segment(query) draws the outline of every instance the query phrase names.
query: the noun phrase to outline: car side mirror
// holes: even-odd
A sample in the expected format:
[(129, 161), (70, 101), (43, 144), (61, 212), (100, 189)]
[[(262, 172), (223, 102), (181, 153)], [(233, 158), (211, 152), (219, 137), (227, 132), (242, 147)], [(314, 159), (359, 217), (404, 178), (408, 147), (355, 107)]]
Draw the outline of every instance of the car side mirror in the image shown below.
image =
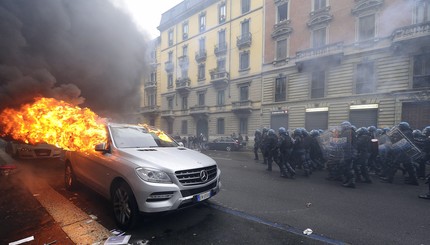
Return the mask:
[(106, 143), (99, 143), (101, 144), (97, 144), (95, 147), (95, 151), (107, 152), (105, 151), (107, 151), (106, 147)]

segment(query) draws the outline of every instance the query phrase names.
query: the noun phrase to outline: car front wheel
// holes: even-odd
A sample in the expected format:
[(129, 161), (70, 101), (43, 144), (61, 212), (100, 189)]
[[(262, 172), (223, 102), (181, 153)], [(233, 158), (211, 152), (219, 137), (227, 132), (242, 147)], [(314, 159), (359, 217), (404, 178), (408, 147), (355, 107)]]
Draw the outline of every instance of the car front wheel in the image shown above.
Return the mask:
[(230, 152), (231, 151), (231, 147), (229, 146), (228, 146), (225, 148), (227, 149), (225, 150)]
[(123, 182), (118, 184), (114, 187), (112, 195), (113, 209), (115, 217), (115, 220), (119, 228), (126, 230), (132, 228), (135, 224), (139, 216), (139, 213), (136, 201), (133, 193), (130, 187), (125, 183)]
[(64, 178), (65, 182), (65, 187), (67, 190), (71, 190), (75, 189), (75, 188), (77, 184), (76, 178), (70, 163), (66, 163), (65, 170), (65, 174)]

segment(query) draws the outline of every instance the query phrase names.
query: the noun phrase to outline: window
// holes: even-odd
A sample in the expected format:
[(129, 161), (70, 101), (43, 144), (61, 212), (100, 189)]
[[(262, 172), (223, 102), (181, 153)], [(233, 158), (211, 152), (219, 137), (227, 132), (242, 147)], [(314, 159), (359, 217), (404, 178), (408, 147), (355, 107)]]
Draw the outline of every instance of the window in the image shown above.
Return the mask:
[(224, 118), (218, 118), (217, 121), (217, 134), (224, 134), (225, 132), (225, 122)]
[(424, 54), (415, 56), (414, 58), (413, 77), (413, 88), (429, 88), (430, 86), (430, 53), (426, 53)]
[(203, 63), (201, 64), (199, 64), (198, 67), (198, 80), (204, 80), (205, 78), (205, 64)]
[(288, 19), (288, 2), (286, 2), (282, 4), (277, 6), (277, 21), (278, 23), (284, 21)]
[(248, 118), (240, 118), (239, 127), (239, 133), (243, 135), (249, 134), (248, 133)]
[(284, 101), (286, 100), (286, 81), (287, 81), (286, 77), (277, 77), (275, 81), (275, 102)]
[(322, 28), (320, 29), (314, 30), (312, 35), (313, 39), (312, 41), (313, 45), (313, 48), (318, 48), (326, 45), (326, 28)]
[(200, 52), (204, 52), (206, 50), (205, 45), (205, 38), (201, 38), (200, 40), (199, 38), (199, 50)]
[(219, 31), (218, 34), (218, 42), (219, 50), (226, 50), (227, 46), (226, 48), (226, 33), (224, 28), (223, 30)]
[(186, 40), (188, 37), (189, 27), (188, 22), (184, 22), (182, 26), (183, 38), (183, 40)]
[(245, 51), (240, 53), (240, 68), (238, 69), (243, 70), (249, 69), (249, 51)]
[(217, 62), (217, 67), (218, 71), (225, 71), (226, 69), (226, 63), (225, 59), (218, 59)]
[(326, 6), (326, 0), (315, 0), (313, 1), (314, 5), (314, 11), (321, 10), (319, 9), (324, 9)]
[(248, 19), (242, 22), (241, 23), (241, 30), (242, 38), (249, 36), (249, 21)]
[(312, 73), (311, 90), (311, 98), (323, 98), (325, 93), (325, 82), (326, 78), (325, 71), (316, 71)]
[(155, 106), (156, 104), (156, 94), (153, 92), (152, 92), (148, 94), (148, 106)]
[(278, 40), (276, 43), (276, 60), (285, 60), (287, 57), (287, 39), (281, 39), (283, 40)]
[(204, 106), (205, 104), (205, 93), (198, 93), (198, 105), (200, 106)]
[(168, 45), (171, 46), (173, 45), (173, 30), (169, 30), (168, 33)]
[(188, 78), (188, 69), (186, 69), (186, 66), (185, 68), (181, 70), (182, 79), (183, 78)]
[(206, 15), (205, 13), (201, 13), (199, 16), (199, 28), (200, 32), (201, 32), (205, 31), (206, 27)]
[(188, 54), (188, 46), (186, 45), (185, 44), (182, 48), (182, 50), (183, 56), (187, 56)]
[(186, 120), (182, 120), (181, 125), (181, 134), (188, 134), (187, 130), (188, 128), (188, 121)]
[(167, 99), (168, 110), (173, 110), (173, 97), (170, 97), (168, 98)]
[(356, 94), (370, 93), (374, 91), (374, 82), (375, 84), (374, 77), (374, 65), (371, 61), (367, 63), (362, 63), (357, 65), (356, 86)]
[(249, 97), (249, 87), (247, 84), (246, 86), (242, 86), (238, 89), (240, 89), (240, 101), (247, 101)]
[(157, 72), (156, 71), (152, 71), (150, 77), (150, 81), (152, 82), (156, 82), (157, 80)]
[(173, 86), (173, 74), (168, 74), (168, 88), (172, 88)]
[(182, 97), (182, 108), (181, 106), (182, 110), (184, 110), (188, 109), (188, 98), (189, 97), (186, 96)]
[(226, 6), (225, 2), (222, 2), (219, 6), (219, 23), (221, 23), (225, 22), (226, 18)]
[(171, 50), (168, 54), (168, 61), (171, 62), (173, 61), (173, 53)]
[(218, 90), (217, 97), (217, 105), (220, 106), (225, 105), (225, 90), (220, 90), (219, 92)]
[(369, 16), (360, 17), (359, 20), (359, 27), (358, 40), (361, 41), (369, 40), (374, 38), (375, 36), (375, 15), (367, 15)]
[(422, 1), (418, 3), (417, 4), (415, 8), (415, 22), (416, 24), (423, 23), (429, 21), (430, 21), (430, 3), (428, 2)]
[(246, 13), (250, 11), (250, 0), (241, 0), (241, 6), (242, 14)]

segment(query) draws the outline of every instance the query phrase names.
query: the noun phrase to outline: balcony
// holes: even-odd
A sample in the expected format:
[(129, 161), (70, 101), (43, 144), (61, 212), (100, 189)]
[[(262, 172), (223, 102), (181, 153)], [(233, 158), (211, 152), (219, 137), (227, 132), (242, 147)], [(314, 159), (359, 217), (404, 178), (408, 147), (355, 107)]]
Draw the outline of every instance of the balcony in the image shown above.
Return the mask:
[(174, 63), (172, 61), (169, 61), (165, 62), (165, 71), (168, 73), (172, 73), (174, 69)]
[(150, 82), (145, 82), (144, 85), (144, 89), (149, 91), (153, 91), (156, 90), (157, 86), (157, 82), (155, 81), (148, 81)]
[(403, 49), (407, 49), (415, 47), (421, 47), (427, 45), (430, 41), (430, 22), (426, 22), (412, 25), (396, 29), (392, 34), (392, 47), (396, 50)]
[(188, 93), (191, 89), (190, 85), (191, 81), (190, 78), (186, 77), (182, 78), (177, 79), (176, 84), (176, 91), (178, 91), (180, 93)]
[(197, 105), (195, 106), (190, 108), (189, 114), (192, 116), (199, 116), (197, 117), (203, 116), (207, 116), (209, 112), (209, 107), (207, 106), (201, 105)]
[(196, 62), (203, 62), (205, 61), (207, 57), (207, 53), (206, 50), (202, 49), (198, 51), (197, 51), (195, 55), (195, 58)]
[(216, 69), (210, 70), (211, 81), (210, 82), (217, 88), (221, 88), (226, 87), (229, 83), (229, 74), (227, 71), (223, 70), (219, 71), (216, 67)]
[(173, 110), (164, 110), (162, 111), (161, 112), (161, 117), (166, 119), (169, 120), (173, 120), (175, 116), (175, 114)]
[(276, 38), (280, 36), (289, 35), (293, 30), (291, 26), (290, 28), (290, 20), (284, 20), (274, 25), (272, 35), (271, 33), (272, 38)]
[(187, 55), (183, 55), (183, 56), (178, 57), (178, 63), (181, 68), (188, 68), (189, 64), (189, 59)]
[(152, 106), (145, 106), (140, 108), (140, 113), (146, 115), (152, 115), (159, 114), (159, 106), (155, 105), (150, 105)]
[(240, 101), (232, 102), (232, 111), (237, 114), (248, 114), (252, 112), (252, 101), (248, 100), (242, 100), (244, 101)]
[(240, 49), (250, 47), (252, 42), (252, 34), (249, 32), (247, 33), (237, 37), (237, 47)]
[(344, 50), (343, 42), (339, 42), (327, 45), (321, 47), (308, 49), (296, 52), (296, 65), (300, 73), (304, 68), (311, 68), (315, 66), (319, 66), (321, 64), (327, 65), (330, 64), (340, 64), (344, 54)]
[(227, 44), (228, 43), (225, 42), (215, 45), (214, 52), (217, 57), (221, 55), (225, 55), (227, 52)]

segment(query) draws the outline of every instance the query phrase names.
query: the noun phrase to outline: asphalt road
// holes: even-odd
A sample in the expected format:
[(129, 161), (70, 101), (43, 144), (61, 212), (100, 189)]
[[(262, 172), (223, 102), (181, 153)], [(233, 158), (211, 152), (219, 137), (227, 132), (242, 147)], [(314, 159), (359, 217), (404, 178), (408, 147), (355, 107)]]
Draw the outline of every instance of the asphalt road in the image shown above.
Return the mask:
[[(379, 183), (373, 175), (374, 184), (358, 184), (357, 189), (342, 188), (338, 182), (325, 181), (326, 171), (315, 172), (310, 178), (302, 177), (299, 169), (296, 180), (279, 178), (279, 170), (275, 167), (273, 172), (267, 172), (264, 165), (253, 160), (250, 152), (205, 151), (217, 161), (222, 172), (222, 188), (220, 193), (204, 204), (177, 212), (147, 217), (143, 218), (134, 230), (128, 232), (132, 237), (132, 241), (149, 241), (149, 244), (342, 244), (430, 244), (430, 218), (429, 201), (417, 198), (417, 195), (426, 191), (426, 187), (421, 180), (421, 186), (404, 185), (399, 172), (394, 184)], [(63, 163), (58, 161), (45, 161), (26, 161), (20, 164), (32, 167), (31, 173), (43, 178), (57, 191), (82, 210), (97, 217), (97, 221), (110, 230), (115, 228), (110, 205), (105, 199), (84, 186), (73, 192), (66, 191), (63, 186)], [(303, 231), (309, 227), (313, 232), (310, 236), (303, 235)]]

